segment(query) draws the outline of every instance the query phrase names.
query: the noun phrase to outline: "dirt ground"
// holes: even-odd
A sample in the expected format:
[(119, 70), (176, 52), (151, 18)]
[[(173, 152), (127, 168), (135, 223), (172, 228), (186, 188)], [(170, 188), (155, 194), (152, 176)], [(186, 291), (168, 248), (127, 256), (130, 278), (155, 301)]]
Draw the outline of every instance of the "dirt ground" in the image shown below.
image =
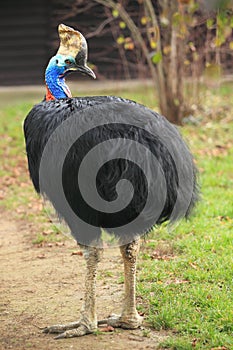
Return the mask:
[[(0, 288), (1, 292), (0, 305), (0, 350), (10, 349), (61, 350), (67, 349), (98, 350), (109, 349), (113, 350), (134, 349), (158, 349), (158, 343), (167, 335), (155, 332), (147, 328), (131, 331), (117, 329), (113, 332), (95, 335), (90, 335), (79, 338), (60, 340), (54, 340), (52, 335), (43, 334), (40, 329), (50, 324), (63, 323), (77, 320), (82, 302), (85, 266), (83, 257), (77, 254), (72, 256), (72, 252), (79, 250), (74, 241), (70, 240), (43, 246), (38, 246), (32, 243), (31, 233), (35, 228), (32, 222), (12, 220), (10, 213), (0, 212), (0, 257), (1, 271), (0, 275), (1, 281)], [(98, 317), (102, 319), (112, 313), (120, 313), (121, 306), (123, 285), (118, 283), (122, 272), (122, 264), (119, 249), (107, 249), (100, 266), (97, 284), (97, 299)], [(149, 333), (149, 337), (144, 335)]]

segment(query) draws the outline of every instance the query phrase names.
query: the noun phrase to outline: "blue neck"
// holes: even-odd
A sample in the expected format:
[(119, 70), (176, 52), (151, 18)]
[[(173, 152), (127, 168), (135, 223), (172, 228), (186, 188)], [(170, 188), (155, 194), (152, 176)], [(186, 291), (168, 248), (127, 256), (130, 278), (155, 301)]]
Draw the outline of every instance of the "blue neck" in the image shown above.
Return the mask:
[(47, 90), (46, 100), (57, 99), (71, 97), (71, 94), (69, 89), (65, 82), (65, 78), (64, 77), (66, 73), (66, 71), (65, 56), (58, 54), (51, 58), (45, 72), (45, 78), (46, 84), (48, 91)]
[(70, 97), (67, 92), (69, 89), (65, 82), (65, 78), (63, 77), (58, 76), (56, 71), (52, 68), (54, 67), (49, 67), (46, 69), (45, 78), (46, 84), (51, 93), (54, 97), (54, 98), (58, 99)]

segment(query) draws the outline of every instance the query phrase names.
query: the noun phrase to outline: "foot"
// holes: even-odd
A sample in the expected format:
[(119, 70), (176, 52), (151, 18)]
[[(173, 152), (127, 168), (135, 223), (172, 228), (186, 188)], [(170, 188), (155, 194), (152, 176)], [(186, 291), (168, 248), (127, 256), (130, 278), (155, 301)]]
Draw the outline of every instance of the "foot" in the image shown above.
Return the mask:
[(59, 334), (54, 338), (57, 339), (70, 338), (74, 337), (78, 337), (93, 333), (97, 328), (98, 327), (88, 326), (81, 322), (83, 321), (78, 321), (80, 322), (73, 322), (66, 325), (61, 324), (48, 327), (47, 327), (43, 329), (43, 333), (54, 334)]
[(137, 314), (132, 316), (114, 315), (115, 314), (111, 315), (106, 319), (99, 321), (98, 320), (98, 325), (108, 324), (106, 325), (111, 326), (114, 328), (132, 329), (136, 329), (140, 327), (143, 321), (143, 317), (142, 317)]

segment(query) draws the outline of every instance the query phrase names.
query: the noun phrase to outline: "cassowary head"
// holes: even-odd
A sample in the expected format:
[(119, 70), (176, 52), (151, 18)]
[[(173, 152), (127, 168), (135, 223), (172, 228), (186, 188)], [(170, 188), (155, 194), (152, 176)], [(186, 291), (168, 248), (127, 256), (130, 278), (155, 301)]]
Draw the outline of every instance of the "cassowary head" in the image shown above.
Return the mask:
[(89, 76), (95, 79), (96, 78), (95, 74), (87, 65), (87, 60), (88, 52), (87, 43), (83, 35), (78, 31), (74, 30), (74, 29), (63, 24), (59, 24), (58, 30), (60, 41), (60, 45), (56, 55), (52, 57), (48, 65), (46, 72), (50, 72), (53, 71), (53, 74), (60, 78), (65, 77), (68, 73), (75, 72), (79, 72)]
[(59, 24), (58, 31), (60, 39), (60, 45), (56, 55), (52, 57), (46, 69), (45, 75), (46, 89), (47, 89), (46, 98), (47, 101), (51, 100), (64, 98), (71, 97), (71, 93), (68, 87), (65, 82), (66, 75), (72, 72), (79, 72), (89, 76), (95, 79), (96, 78), (95, 74), (87, 65), (87, 56), (88, 54), (87, 43), (83, 35), (79, 32), (70, 27), (63, 24)]

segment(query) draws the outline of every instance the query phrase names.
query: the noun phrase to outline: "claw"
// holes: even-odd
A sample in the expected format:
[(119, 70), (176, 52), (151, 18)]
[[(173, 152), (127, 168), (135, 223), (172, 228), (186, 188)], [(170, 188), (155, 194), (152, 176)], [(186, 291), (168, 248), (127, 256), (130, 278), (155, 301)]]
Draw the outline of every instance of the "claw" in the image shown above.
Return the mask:
[(62, 339), (66, 338), (65, 333), (65, 332), (62, 333), (57, 336), (53, 338), (56, 340), (61, 339)]
[(134, 317), (128, 318), (127, 319), (119, 315), (112, 314), (114, 315), (110, 315), (107, 319), (105, 319), (98, 321), (98, 325), (101, 325), (106, 324), (115, 328), (131, 329), (135, 329), (140, 327), (142, 323), (143, 319), (144, 318), (136, 314)]
[(86, 326), (84, 325), (80, 322), (75, 322), (65, 325), (56, 325), (44, 328), (42, 332), (44, 333), (51, 334), (59, 334), (53, 339), (59, 339), (77, 337), (82, 336), (88, 334), (93, 333), (94, 330), (90, 329)]
[[(53, 333), (58, 335), (54, 339), (58, 340), (59, 339), (78, 337), (86, 335), (93, 333), (96, 329), (93, 324), (89, 326), (86, 325), (81, 321), (77, 322), (73, 322), (65, 325), (60, 324), (45, 328), (41, 331), (44, 333), (49, 334)], [(141, 326), (143, 318), (137, 314), (133, 314), (128, 317), (112, 314), (108, 318), (98, 321), (98, 325), (106, 325), (114, 328), (133, 329), (139, 328)]]
[(105, 319), (100, 320), (97, 322), (99, 327), (99, 325), (108, 325), (110, 320), (115, 319), (121, 318), (120, 317), (120, 315), (112, 314), (110, 315)]
[(79, 327), (81, 325), (80, 321), (78, 322), (73, 322), (66, 325), (64, 325), (60, 324), (47, 327), (46, 327), (41, 331), (44, 333), (50, 334), (51, 333), (62, 333), (68, 330), (70, 330)]
[(63, 332), (63, 330), (55, 327), (58, 327), (56, 326), (50, 326), (52, 327), (47, 327), (42, 330), (42, 333), (50, 334), (51, 333), (59, 333)]
[(74, 337), (78, 337), (86, 335), (93, 333), (94, 332), (90, 330), (84, 325), (80, 325), (79, 327), (74, 329), (68, 330), (60, 334), (53, 339), (59, 340), (58, 339), (70, 338)]

